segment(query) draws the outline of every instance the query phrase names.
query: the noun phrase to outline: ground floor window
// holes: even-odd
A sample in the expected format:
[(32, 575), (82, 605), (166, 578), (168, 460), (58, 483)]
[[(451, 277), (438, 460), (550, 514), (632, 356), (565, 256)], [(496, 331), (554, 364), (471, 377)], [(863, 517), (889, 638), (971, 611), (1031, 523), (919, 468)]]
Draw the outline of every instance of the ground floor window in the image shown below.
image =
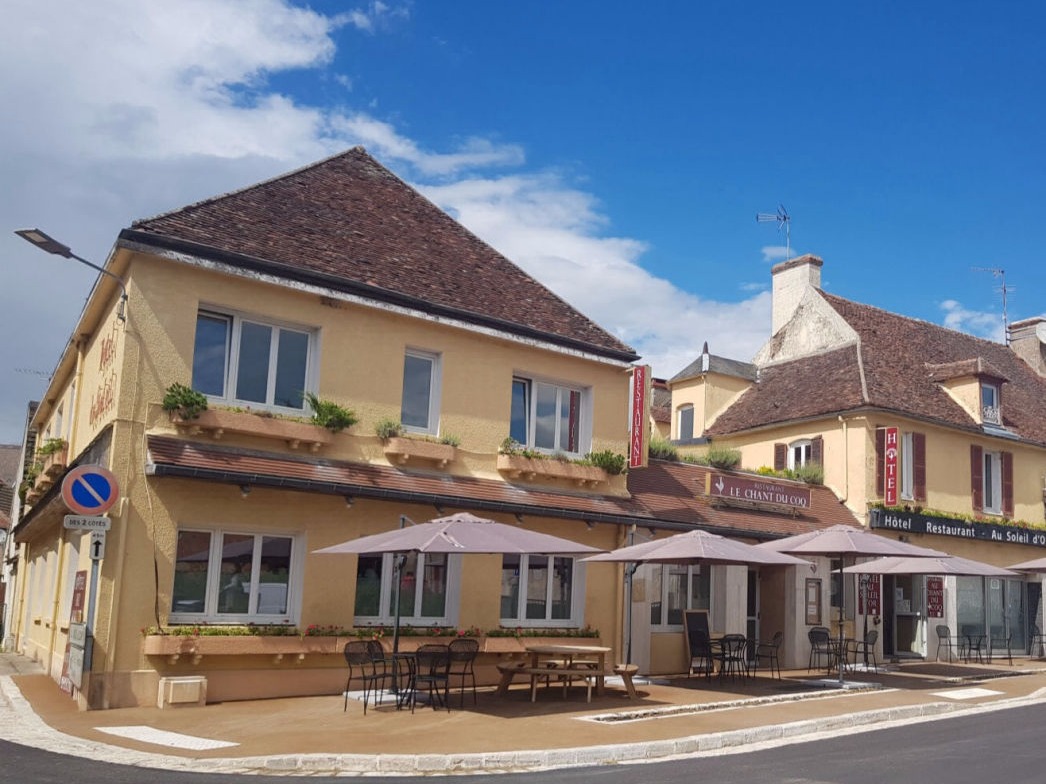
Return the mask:
[(987, 635), (996, 643), (1009, 637), (1012, 651), (1025, 650), (1031, 635), (1037, 627), (1036, 613), (1029, 612), (1025, 581), (999, 578), (957, 577), (957, 630), (959, 635)]
[(401, 623), (424, 625), (444, 625), (450, 623), (450, 595), (456, 588), (460, 562), (458, 558), (444, 554), (415, 553), (405, 554), (382, 554), (360, 555), (358, 559), (355, 606), (355, 622), (359, 624), (393, 623), (396, 616), (396, 576), (399, 576), (399, 615)]
[(580, 569), (573, 557), (526, 554), (505, 554), (502, 558), (501, 603), (500, 619), (503, 625), (580, 625), (583, 590), (580, 586)]
[(179, 530), (178, 536), (170, 620), (174, 622), (197, 622), (201, 621), (278, 623), (291, 621), (291, 603), (298, 578), (296, 543), (293, 536), (222, 531), (222, 530)]
[(665, 564), (654, 564), (649, 567), (650, 571), (648, 578), (651, 618), (651, 625), (656, 627), (675, 626), (682, 628), (684, 611), (689, 610), (709, 610), (711, 603), (711, 567), (707, 565)]

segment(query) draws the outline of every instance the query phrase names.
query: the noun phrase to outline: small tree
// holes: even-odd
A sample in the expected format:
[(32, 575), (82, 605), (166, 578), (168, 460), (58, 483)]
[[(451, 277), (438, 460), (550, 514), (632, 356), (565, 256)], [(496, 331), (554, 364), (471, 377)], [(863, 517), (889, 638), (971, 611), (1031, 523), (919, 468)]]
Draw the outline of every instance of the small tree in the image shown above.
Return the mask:
[(195, 419), (208, 408), (208, 402), (205, 395), (185, 385), (175, 382), (168, 387), (162, 402), (163, 409), (169, 413), (175, 414), (182, 419)]

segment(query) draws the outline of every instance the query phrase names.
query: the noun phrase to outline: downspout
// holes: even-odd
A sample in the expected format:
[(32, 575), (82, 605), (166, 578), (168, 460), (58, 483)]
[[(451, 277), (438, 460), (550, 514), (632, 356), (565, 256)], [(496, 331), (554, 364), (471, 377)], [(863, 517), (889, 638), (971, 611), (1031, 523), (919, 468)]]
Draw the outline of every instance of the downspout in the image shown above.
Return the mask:
[(849, 493), (849, 454), (850, 452), (848, 444), (848, 420), (843, 416), (839, 414), (838, 419), (842, 427), (842, 436), (844, 455), (844, 477), (843, 494), (841, 500), (843, 504), (847, 504)]

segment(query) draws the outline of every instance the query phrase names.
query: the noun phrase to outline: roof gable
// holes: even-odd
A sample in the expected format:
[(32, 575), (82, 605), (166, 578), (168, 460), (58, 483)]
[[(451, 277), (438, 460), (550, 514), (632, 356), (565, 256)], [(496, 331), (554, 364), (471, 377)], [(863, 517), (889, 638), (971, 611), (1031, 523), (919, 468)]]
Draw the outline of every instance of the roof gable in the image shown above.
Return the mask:
[(434, 307), (468, 321), (490, 323), (527, 335), (539, 334), (553, 342), (581, 347), (618, 360), (633, 361), (634, 351), (558, 297), (374, 160), (361, 146), (280, 177), (132, 224), (121, 237), (165, 248), (219, 257), (227, 264), (255, 268), (260, 264), (282, 276), (295, 279), (317, 275), (336, 289), (340, 284), (362, 286), (374, 300), (409, 298), (417, 308)]

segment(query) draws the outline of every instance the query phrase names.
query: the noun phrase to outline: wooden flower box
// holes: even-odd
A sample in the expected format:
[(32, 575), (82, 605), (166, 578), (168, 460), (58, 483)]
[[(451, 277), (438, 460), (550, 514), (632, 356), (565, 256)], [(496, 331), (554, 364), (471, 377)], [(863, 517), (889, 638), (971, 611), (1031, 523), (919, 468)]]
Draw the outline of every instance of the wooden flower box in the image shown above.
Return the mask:
[(595, 466), (588, 466), (555, 459), (532, 458), (519, 455), (499, 454), (497, 460), (497, 467), (499, 471), (506, 474), (511, 478), (522, 478), (530, 480), (537, 478), (559, 479), (571, 481), (580, 486), (608, 482), (608, 476), (605, 470)]
[(68, 447), (63, 447), (62, 449), (48, 454), (43, 457), (41, 464), (41, 471), (40, 476), (46, 476), (53, 480), (59, 476), (65, 471), (67, 464)]
[(312, 453), (333, 442), (333, 434), (327, 429), (308, 422), (301, 422), (247, 412), (218, 409), (208, 409), (195, 418), (186, 420), (173, 415), (172, 421), (180, 429), (192, 435), (208, 432), (215, 440), (220, 439), (227, 433), (252, 436), (285, 441), (293, 450), (305, 445)]
[(295, 635), (282, 636), (244, 635), (185, 636), (179, 635), (147, 635), (143, 641), (142, 651), (147, 656), (167, 656), (172, 664), (184, 657), (198, 663), (203, 657), (218, 656), (269, 656), (278, 662), (288, 656), (303, 659), (305, 655), (340, 653), (345, 639), (333, 637), (302, 637)]
[(417, 459), (435, 462), (442, 468), (455, 459), (456, 450), (454, 446), (421, 439), (417, 439), (406, 437), (394, 437), (387, 440), (383, 452), (390, 461), (405, 464), (411, 459)]

